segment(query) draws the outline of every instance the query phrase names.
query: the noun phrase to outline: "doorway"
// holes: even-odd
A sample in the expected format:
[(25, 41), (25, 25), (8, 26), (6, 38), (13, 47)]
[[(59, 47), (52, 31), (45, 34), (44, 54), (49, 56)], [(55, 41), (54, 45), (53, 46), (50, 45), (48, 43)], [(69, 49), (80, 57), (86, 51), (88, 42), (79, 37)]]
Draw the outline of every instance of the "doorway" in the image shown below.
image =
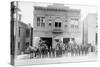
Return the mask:
[(41, 40), (45, 41), (46, 45), (48, 48), (49, 49), (53, 48), (52, 47), (52, 38), (50, 37), (41, 37)]

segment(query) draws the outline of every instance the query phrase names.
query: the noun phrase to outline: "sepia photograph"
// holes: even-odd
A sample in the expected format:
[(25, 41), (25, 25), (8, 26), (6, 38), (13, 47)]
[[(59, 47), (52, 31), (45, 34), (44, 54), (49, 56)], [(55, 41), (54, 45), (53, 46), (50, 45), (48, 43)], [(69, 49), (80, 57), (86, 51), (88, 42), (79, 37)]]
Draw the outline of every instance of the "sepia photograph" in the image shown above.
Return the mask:
[(97, 51), (98, 43), (98, 22), (97, 24), (98, 18), (98, 11), (96, 6), (79, 5), (75, 5), (58, 3), (49, 3), (35, 2), (25, 1), (27, 2), (21, 1), (12, 1), (11, 4), (11, 10), (10, 8), (11, 14), (11, 21), (10, 25), (11, 29), (10, 28), (11, 38), (11, 65), (16, 65), (14, 66), (21, 65), (31, 65), (44, 64), (63, 63), (76, 62), (91, 61), (95, 61), (97, 60), (98, 50)]

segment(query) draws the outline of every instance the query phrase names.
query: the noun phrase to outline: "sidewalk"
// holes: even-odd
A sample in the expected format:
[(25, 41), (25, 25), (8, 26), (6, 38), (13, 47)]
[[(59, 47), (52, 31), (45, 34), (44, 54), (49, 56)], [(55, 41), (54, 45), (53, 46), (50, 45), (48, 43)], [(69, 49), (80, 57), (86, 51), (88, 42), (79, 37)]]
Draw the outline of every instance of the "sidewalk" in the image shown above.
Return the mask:
[[(23, 55), (25, 56), (22, 55), (17, 58), (21, 57), (19, 58), (21, 59), (15, 59), (16, 65), (25, 65), (38, 64), (42, 64), (55, 63), (60, 63), (69, 62), (67, 63), (72, 62), (76, 62), (89, 61), (96, 61), (97, 59), (97, 55), (95, 53), (91, 53), (89, 54), (85, 56), (86, 55), (80, 56), (65, 56), (58, 58), (41, 58), (37, 59), (33, 58), (34, 59), (28, 59), (29, 57), (29, 55)], [(22, 58), (23, 58), (23, 59), (22, 60)]]

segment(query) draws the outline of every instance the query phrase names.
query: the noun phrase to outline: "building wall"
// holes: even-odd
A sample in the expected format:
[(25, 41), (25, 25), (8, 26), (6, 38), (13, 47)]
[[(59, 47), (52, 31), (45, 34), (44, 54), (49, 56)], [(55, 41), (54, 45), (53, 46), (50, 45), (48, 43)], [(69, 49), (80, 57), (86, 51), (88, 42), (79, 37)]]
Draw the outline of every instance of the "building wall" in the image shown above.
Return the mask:
[(96, 43), (96, 36), (97, 30), (96, 26), (97, 22), (97, 14), (88, 14), (83, 23), (83, 42), (87, 44), (87, 43), (90, 44), (95, 45)]
[[(79, 39), (81, 43), (82, 38), (81, 40), (80, 38), (80, 32), (81, 34), (80, 30), (81, 26), (80, 28), (80, 10), (70, 9), (69, 8), (63, 9), (66, 11), (62, 11), (64, 10), (60, 8), (58, 9), (60, 10), (56, 11), (57, 7), (52, 9), (53, 8), (45, 7), (39, 7), (39, 8), (37, 6), (35, 7), (34, 8), (34, 11), (33, 16), (34, 14), (34, 18), (33, 21), (34, 19), (33, 26), (34, 24), (33, 28), (34, 27), (33, 33), (33, 37), (52, 37), (53, 38), (57, 37), (60, 38), (58, 37), (67, 38), (75, 38), (79, 43)], [(37, 26), (37, 17), (45, 17), (44, 21), (45, 25), (46, 26)], [(61, 27), (55, 27), (55, 22), (61, 22)], [(63, 32), (60, 34), (55, 34), (52, 32)], [(51, 26), (48, 24), (51, 23)], [(35, 9), (36, 8), (37, 8), (39, 9), (37, 9)], [(34, 40), (33, 41), (34, 43)]]
[[(53, 31), (51, 30), (55, 29), (55, 23), (54, 22), (58, 19), (59, 19), (61, 20), (57, 20), (59, 21), (63, 22), (62, 23), (61, 29), (66, 32), (70, 32), (69, 29), (75, 30), (74, 29), (78, 31), (78, 28), (71, 28), (72, 23), (74, 25), (80, 26), (79, 25), (80, 15), (80, 11), (78, 10), (74, 10), (72, 11), (71, 9), (67, 9), (67, 11), (63, 12), (65, 11), (50, 11), (38, 10), (34, 10), (33, 16), (34, 14), (34, 20), (33, 24), (34, 26), (34, 30), (39, 31)], [(45, 25), (44, 27), (38, 26), (37, 26), (37, 17), (45, 17), (45, 23), (44, 21)], [(51, 26), (49, 26), (49, 20), (51, 20)], [(78, 21), (75, 21), (71, 19), (78, 19)]]
[(85, 18), (83, 22), (83, 28), (82, 26), (83, 30), (82, 28), (83, 40), (83, 44), (88, 44), (88, 18)]
[(96, 26), (97, 20), (97, 14), (88, 14), (88, 18), (87, 16), (88, 20), (88, 43), (92, 43), (90, 44), (95, 45), (96, 43), (96, 36), (97, 30)]
[[(18, 21), (17, 24), (17, 30), (16, 41), (15, 39), (16, 43), (16, 50), (15, 48), (16, 52), (15, 51), (16, 55), (20, 55), (22, 51), (23, 52), (26, 48), (28, 42), (29, 46), (31, 43), (31, 32), (30, 34), (31, 31), (31, 27), (28, 25), (20, 21)], [(30, 31), (28, 32), (29, 34), (27, 34), (27, 31), (26, 30)], [(28, 36), (26, 35), (30, 35)]]

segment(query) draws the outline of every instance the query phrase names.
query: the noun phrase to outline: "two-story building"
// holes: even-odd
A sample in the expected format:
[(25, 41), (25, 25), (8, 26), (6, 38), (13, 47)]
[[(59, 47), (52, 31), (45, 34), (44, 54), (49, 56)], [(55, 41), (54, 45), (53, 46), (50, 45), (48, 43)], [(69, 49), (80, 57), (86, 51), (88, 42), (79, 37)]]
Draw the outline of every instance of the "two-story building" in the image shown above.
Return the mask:
[(15, 51), (16, 55), (20, 55), (20, 54), (24, 53), (24, 52), (30, 44), (31, 46), (32, 44), (32, 33), (33, 35), (32, 30), (33, 29), (30, 24), (25, 24), (25, 23), (21, 21), (21, 15), (19, 13), (18, 17), (19, 19), (17, 21), (17, 26), (15, 23), (16, 27), (15, 31), (17, 31), (15, 37), (15, 44), (16, 42), (15, 47)]
[(70, 8), (63, 5), (53, 4), (54, 5), (49, 5), (46, 7), (38, 6), (34, 6), (33, 19), (33, 46), (37, 46), (39, 44), (37, 44), (40, 39), (44, 40), (46, 41), (48, 46), (52, 48), (55, 48), (56, 45), (55, 44), (57, 40), (61, 40), (64, 43), (69, 43), (69, 41), (74, 39), (79, 45), (81, 41), (80, 36), (81, 38), (80, 32), (81, 34), (80, 29), (80, 9), (70, 9)]

